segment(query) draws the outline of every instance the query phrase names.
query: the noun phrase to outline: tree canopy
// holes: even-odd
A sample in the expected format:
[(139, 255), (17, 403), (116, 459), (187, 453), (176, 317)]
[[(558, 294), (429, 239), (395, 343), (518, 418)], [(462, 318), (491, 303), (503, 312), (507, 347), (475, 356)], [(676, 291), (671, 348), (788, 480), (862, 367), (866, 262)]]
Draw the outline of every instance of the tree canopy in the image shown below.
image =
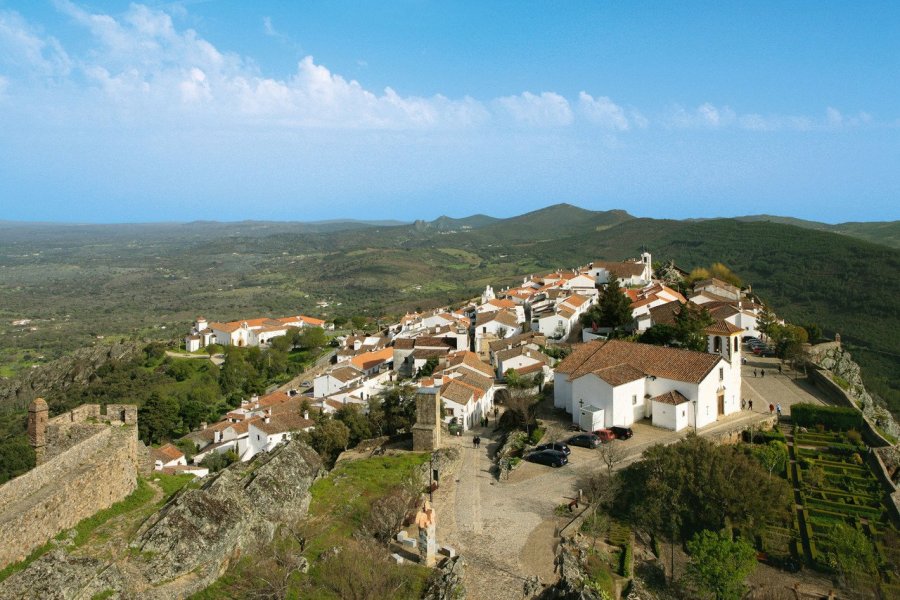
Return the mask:
[(741, 539), (735, 540), (728, 534), (721, 534), (706, 530), (698, 533), (686, 544), (690, 557), (685, 576), (686, 580), (692, 584), (698, 592), (718, 600), (739, 600), (743, 597), (745, 580), (755, 569), (757, 564), (755, 550), (749, 543)]
[[(792, 495), (788, 486), (781, 478), (770, 477), (757, 460), (733, 446), (718, 446), (696, 435), (690, 435), (679, 443), (668, 446), (656, 445), (645, 451), (643, 460), (622, 470), (623, 490), (616, 503), (617, 512), (652, 531), (669, 536), (675, 520), (683, 540), (704, 529), (717, 530), (733, 525), (755, 530), (766, 523), (787, 518)], [(746, 490), (756, 490), (752, 495)]]

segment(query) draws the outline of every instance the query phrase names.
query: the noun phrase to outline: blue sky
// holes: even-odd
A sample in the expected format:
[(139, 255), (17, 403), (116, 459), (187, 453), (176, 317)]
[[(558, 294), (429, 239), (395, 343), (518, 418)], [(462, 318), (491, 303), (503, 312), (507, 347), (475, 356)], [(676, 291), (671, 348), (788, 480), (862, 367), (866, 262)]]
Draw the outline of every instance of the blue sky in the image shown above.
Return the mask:
[(770, 213), (832, 222), (900, 219), (900, 2), (481, 2), (199, 1), (138, 3), (70, 0), (18, 2), (0, 0), (0, 219), (99, 222), (266, 219), (313, 220), (347, 217), (412, 219), (477, 213), (510, 216), (562, 201), (593, 209), (621, 208), (639, 216), (678, 218)]

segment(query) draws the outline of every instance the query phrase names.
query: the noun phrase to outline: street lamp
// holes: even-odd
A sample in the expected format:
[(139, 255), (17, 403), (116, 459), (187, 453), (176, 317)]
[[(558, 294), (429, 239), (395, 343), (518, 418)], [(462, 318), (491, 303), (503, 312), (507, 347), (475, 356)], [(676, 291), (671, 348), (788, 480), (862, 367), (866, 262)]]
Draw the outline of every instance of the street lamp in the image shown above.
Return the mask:
[(698, 401), (695, 399), (692, 401), (694, 417), (694, 428), (695, 434), (696, 434), (698, 430), (697, 425), (697, 407)]

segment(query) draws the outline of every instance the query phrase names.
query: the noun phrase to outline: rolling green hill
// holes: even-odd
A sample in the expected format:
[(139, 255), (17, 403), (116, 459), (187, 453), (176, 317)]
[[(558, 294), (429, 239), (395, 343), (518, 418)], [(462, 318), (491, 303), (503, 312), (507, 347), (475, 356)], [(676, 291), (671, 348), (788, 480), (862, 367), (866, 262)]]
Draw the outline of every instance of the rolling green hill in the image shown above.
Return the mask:
[[(900, 414), (900, 250), (831, 232), (762, 220), (729, 219), (681, 221), (635, 218), (622, 211), (590, 211), (564, 204), (506, 219), (477, 216), (465, 219), (437, 219), (433, 226), (381, 224), (319, 231), (299, 223), (183, 224), (109, 226), (0, 225), (0, 375), (96, 342), (97, 335), (148, 338), (179, 338), (198, 314), (225, 321), (243, 316), (306, 313), (326, 317), (361, 314), (374, 317), (461, 301), (491, 284), (496, 288), (519, 283), (522, 276), (547, 270), (577, 266), (596, 259), (619, 259), (637, 256), (643, 247), (651, 251), (656, 262), (673, 259), (686, 269), (721, 261), (727, 263), (783, 316), (798, 323), (816, 322), (829, 333), (839, 332), (858, 357), (872, 390), (890, 400)], [(28, 326), (11, 326), (13, 319), (34, 319)], [(325, 309), (315, 306), (320, 300), (330, 303)]]

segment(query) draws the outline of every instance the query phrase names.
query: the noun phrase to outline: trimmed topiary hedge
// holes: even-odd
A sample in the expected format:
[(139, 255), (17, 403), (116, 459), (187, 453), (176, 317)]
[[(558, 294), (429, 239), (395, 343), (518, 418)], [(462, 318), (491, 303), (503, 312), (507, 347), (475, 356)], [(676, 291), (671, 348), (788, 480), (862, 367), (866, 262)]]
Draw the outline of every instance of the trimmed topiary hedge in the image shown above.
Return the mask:
[(863, 425), (862, 414), (854, 408), (816, 405), (804, 403), (791, 405), (790, 413), (792, 421), (799, 426), (812, 427), (818, 424), (823, 424), (826, 428), (840, 430), (861, 429)]

